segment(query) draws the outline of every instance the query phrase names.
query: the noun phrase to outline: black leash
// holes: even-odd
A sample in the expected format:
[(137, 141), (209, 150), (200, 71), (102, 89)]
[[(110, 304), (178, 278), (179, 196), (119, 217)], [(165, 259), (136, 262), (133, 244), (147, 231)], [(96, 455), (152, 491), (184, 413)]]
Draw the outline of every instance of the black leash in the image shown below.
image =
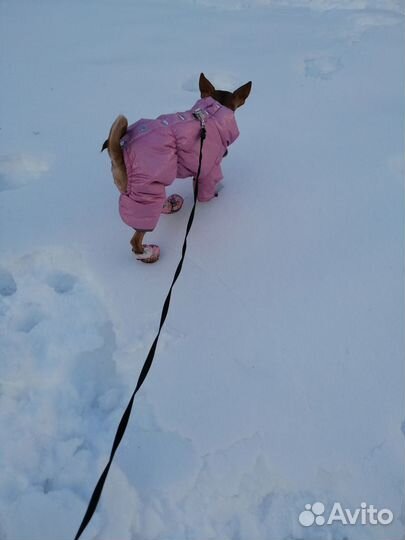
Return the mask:
[(143, 366), (135, 389), (120, 421), (114, 440), (108, 462), (98, 481), (91, 497), (85, 514), (74, 540), (78, 540), (92, 518), (97, 506), (116, 451), (120, 444), (126, 429), (130, 416), (135, 396), (142, 385), (152, 365), (156, 349), (160, 334), (168, 313), (172, 290), (181, 272), (187, 247), (187, 238), (193, 222), (198, 194), (198, 182), (201, 169), (203, 144), (206, 136), (206, 132), (203, 114), (200, 110), (194, 112), (197, 119), (199, 119), (201, 127), (200, 134), (200, 145), (198, 169), (194, 181), (194, 203), (189, 218), (186, 229), (186, 233), (182, 249), (182, 255), (175, 272), (173, 280), (163, 306), (158, 333), (155, 338)]

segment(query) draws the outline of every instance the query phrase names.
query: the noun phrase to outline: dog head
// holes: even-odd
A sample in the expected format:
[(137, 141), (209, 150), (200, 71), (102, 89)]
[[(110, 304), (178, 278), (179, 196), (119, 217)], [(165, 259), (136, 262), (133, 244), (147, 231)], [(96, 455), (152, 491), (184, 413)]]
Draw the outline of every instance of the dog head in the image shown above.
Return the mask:
[(201, 98), (211, 97), (226, 107), (234, 111), (239, 107), (243, 105), (250, 93), (252, 85), (251, 81), (243, 85), (233, 92), (221, 90), (216, 90), (212, 83), (207, 79), (202, 72), (199, 79), (199, 87), (201, 95)]

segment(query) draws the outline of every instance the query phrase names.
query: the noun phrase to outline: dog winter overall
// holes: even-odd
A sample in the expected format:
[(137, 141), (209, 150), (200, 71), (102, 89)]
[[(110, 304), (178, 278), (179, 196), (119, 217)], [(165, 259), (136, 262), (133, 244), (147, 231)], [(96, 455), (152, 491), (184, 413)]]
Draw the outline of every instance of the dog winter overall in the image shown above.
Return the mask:
[(204, 156), (200, 175), (198, 200), (202, 202), (208, 201), (216, 195), (216, 186), (223, 177), (220, 165), (229, 145), (235, 141), (239, 134), (234, 112), (228, 108), (223, 106), (210, 96), (197, 101), (191, 110), (185, 112), (163, 115), (154, 120), (142, 119), (131, 125), (121, 140), (122, 148), (128, 181), (126, 192), (120, 195), (119, 204), (120, 215), (125, 223), (136, 230), (151, 231), (155, 228), (166, 199), (165, 188), (173, 183), (176, 178), (185, 178), (195, 176), (198, 167), (200, 132), (200, 123), (192, 113), (199, 109), (204, 113), (207, 136), (204, 146)]

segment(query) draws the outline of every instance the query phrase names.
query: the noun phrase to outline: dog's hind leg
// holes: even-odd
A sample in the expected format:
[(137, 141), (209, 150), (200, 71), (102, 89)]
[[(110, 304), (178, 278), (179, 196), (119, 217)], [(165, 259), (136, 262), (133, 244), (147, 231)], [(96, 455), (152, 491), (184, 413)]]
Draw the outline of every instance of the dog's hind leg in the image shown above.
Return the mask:
[(111, 127), (108, 139), (103, 143), (102, 151), (107, 148), (111, 161), (111, 168), (114, 181), (120, 192), (125, 193), (127, 189), (127, 174), (122, 149), (120, 143), (121, 138), (125, 135), (128, 125), (127, 119), (123, 116), (119, 115), (114, 122)]
[(143, 239), (146, 232), (147, 231), (137, 230), (133, 236), (130, 242), (132, 247), (132, 250), (135, 255), (136, 259), (141, 261), (145, 263), (152, 263), (156, 262), (159, 258), (160, 254), (160, 249), (158, 245), (152, 244), (143, 244)]
[(132, 238), (130, 242), (132, 249), (135, 254), (142, 254), (144, 250), (143, 245), (143, 239), (146, 231), (136, 231)]

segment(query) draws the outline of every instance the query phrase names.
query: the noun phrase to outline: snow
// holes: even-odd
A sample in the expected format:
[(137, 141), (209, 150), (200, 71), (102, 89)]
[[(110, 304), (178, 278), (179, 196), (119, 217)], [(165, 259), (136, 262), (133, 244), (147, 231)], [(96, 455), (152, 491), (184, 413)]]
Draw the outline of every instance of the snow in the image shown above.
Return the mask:
[[(185, 211), (164, 217), (147, 239), (160, 244), (163, 256), (155, 266), (138, 264), (129, 253), (130, 230), (120, 220), (107, 157), (98, 153), (118, 112), (132, 120), (188, 108), (197, 100), (199, 71), (225, 90), (253, 80), (252, 94), (236, 115), (241, 134), (223, 164), (225, 179), (218, 199), (198, 206), (182, 274), (174, 290), (171, 308), (148, 379), (136, 399), (129, 427), (116, 457), (97, 512), (82, 539), (89, 540), (399, 540), (405, 533), (403, 509), (404, 373), (403, 245), (404, 35), (403, 3), (392, 0), (267, 0), (126, 1), (1, 1), (0, 259), (0, 540), (51, 540), (74, 537), (95, 484), (109, 454), (115, 430), (157, 329), (161, 307), (176, 265), (192, 200), (191, 181), (177, 181), (171, 188), (185, 196)], [(317, 501), (329, 507), (336, 501), (355, 509), (363, 501), (394, 512), (392, 525), (302, 527), (297, 519), (305, 504)]]

